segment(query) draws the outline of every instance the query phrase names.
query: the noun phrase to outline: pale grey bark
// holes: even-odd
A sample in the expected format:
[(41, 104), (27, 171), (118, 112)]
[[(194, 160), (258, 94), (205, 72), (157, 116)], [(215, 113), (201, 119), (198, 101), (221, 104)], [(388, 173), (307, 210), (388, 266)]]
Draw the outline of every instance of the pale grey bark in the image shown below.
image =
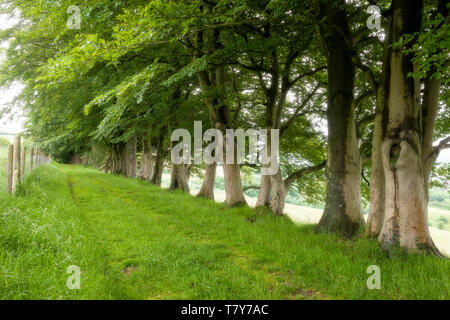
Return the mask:
[(271, 177), (268, 175), (261, 175), (261, 184), (257, 201), (255, 207), (270, 207), (271, 195)]
[[(428, 214), (427, 183), (423, 163), (423, 157), (421, 127), (420, 81), (408, 76), (415, 70), (411, 55), (406, 53), (401, 49), (393, 48), (391, 55), (390, 71), (389, 120), (386, 137), (382, 146), (382, 153), (386, 187), (384, 221), (382, 229), (378, 239), (382, 246), (387, 249), (393, 246), (399, 246), (410, 252), (422, 252), (439, 254), (431, 238), (428, 227)], [(397, 42), (405, 34), (419, 31), (423, 7), (421, 1), (394, 0), (392, 4), (393, 30), (394, 28), (393, 41)]]
[(154, 165), (154, 158), (152, 153), (151, 142), (151, 138), (147, 137), (144, 137), (142, 142), (143, 146), (142, 151), (142, 156), (140, 172), (139, 177), (144, 180), (150, 181), (151, 178), (153, 173)]
[(224, 164), (223, 167), (224, 172), (225, 188), (226, 195), (225, 204), (229, 206), (238, 206), (247, 205), (244, 195), (242, 185), (240, 166), (239, 164)]
[(287, 189), (281, 174), (281, 170), (278, 170), (277, 174), (269, 176), (270, 178), (272, 189), (272, 197), (270, 207), (273, 213), (277, 215), (282, 215), (284, 211), (286, 194), (287, 193)]
[(197, 195), (197, 197), (201, 197), (214, 200), (214, 185), (216, 173), (217, 163), (212, 163), (214, 164), (206, 165), (205, 171), (205, 175), (203, 180), (202, 185)]
[(390, 74), (391, 41), (392, 37), (392, 19), (389, 17), (387, 22), (382, 71), (381, 79), (375, 88), (376, 98), (376, 114), (374, 122), (374, 129), (372, 145), (372, 153), (371, 160), (372, 166), (370, 180), (370, 205), (365, 234), (368, 237), (377, 238), (380, 234), (384, 219), (385, 201), (385, 179), (382, 156), (382, 144), (386, 134), (388, 113), (388, 101)]

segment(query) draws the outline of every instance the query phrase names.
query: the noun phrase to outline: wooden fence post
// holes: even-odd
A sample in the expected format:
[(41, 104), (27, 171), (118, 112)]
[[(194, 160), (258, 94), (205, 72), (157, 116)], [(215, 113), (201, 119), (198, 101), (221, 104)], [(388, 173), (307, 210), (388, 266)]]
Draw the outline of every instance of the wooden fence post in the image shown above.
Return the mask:
[(32, 146), (30, 149), (30, 158), (29, 165), (30, 173), (31, 173), (33, 169), (34, 153), (34, 149)]
[(12, 188), (12, 192), (15, 193), (20, 182), (20, 150), (21, 152), (20, 144), (20, 140), (21, 140), (20, 136), (16, 136), (15, 139), (14, 143), (13, 164), (13, 171)]
[(25, 176), (25, 170), (26, 156), (27, 148), (24, 146), (22, 150), (22, 152), (20, 161), (20, 179), (22, 182)]
[(35, 167), (37, 168), (39, 165), (38, 161), (39, 159), (39, 148), (36, 148)]
[(8, 154), (7, 173), (7, 192), (10, 194), (12, 194), (12, 187), (13, 169), (13, 149), (14, 149), (13, 145), (9, 145), (8, 148)]

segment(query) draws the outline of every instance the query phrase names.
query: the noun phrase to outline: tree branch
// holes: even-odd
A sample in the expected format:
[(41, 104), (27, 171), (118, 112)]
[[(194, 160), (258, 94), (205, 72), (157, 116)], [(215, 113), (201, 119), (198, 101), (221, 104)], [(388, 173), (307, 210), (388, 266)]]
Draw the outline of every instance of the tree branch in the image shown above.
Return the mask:
[(434, 153), (435, 151), (438, 155), (442, 150), (447, 149), (449, 149), (450, 147), (450, 136), (449, 136), (444, 139), (440, 141), (440, 143), (436, 146), (434, 148)]
[(438, 157), (441, 151), (445, 149), (449, 149), (450, 147), (450, 136), (449, 136), (444, 139), (440, 141), (440, 143), (436, 146), (433, 147), (432, 151), (428, 156), (424, 162), (424, 163), (428, 163), (428, 161), (431, 161), (431, 163), (434, 163)]
[(302, 103), (301, 105), (297, 107), (294, 113), (281, 127), (280, 132), (280, 136), (284, 135), (283, 134), (296, 119), (304, 113), (300, 113), (300, 112), (312, 98), (320, 87), (320, 84), (317, 84), (315, 88), (313, 89)]
[(363, 64), (358, 54), (354, 54), (352, 57), (353, 62), (364, 74), (373, 92), (376, 94), (379, 83), (376, 81), (375, 76), (372, 69)]
[(369, 115), (368, 115), (365, 117), (364, 117), (358, 121), (357, 121), (356, 125), (357, 133), (358, 135), (364, 127), (371, 123), (375, 120), (376, 114), (374, 113)]
[(290, 82), (290, 87), (292, 87), (297, 82), (301, 79), (305, 77), (313, 75), (320, 71), (328, 69), (327, 68), (327, 66), (323, 66), (309, 72), (307, 72), (303, 74), (301, 74), (295, 78)]
[(326, 159), (325, 161), (318, 165), (303, 168), (293, 173), (284, 180), (284, 182), (287, 188), (291, 187), (290, 186), (294, 181), (299, 179), (303, 177), (308, 174), (318, 171), (322, 169), (326, 166)]
[(260, 186), (252, 185), (250, 186), (243, 187), (243, 192), (245, 192), (252, 189), (260, 189)]

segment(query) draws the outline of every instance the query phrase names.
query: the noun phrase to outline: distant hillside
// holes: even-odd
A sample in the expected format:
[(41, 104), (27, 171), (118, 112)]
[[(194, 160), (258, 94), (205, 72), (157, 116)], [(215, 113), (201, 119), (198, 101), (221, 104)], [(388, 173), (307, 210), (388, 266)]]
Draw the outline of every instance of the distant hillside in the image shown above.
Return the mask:
[(5, 139), (9, 141), (10, 141), (11, 144), (13, 142), (13, 138), (16, 136), (14, 134), (4, 133), (0, 132), (0, 137)]

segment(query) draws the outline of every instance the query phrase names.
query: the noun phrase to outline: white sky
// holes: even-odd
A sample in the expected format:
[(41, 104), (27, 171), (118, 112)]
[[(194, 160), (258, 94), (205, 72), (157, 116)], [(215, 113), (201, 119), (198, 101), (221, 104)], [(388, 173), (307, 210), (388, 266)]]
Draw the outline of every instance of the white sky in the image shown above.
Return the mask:
[[(23, 124), (26, 120), (19, 108), (15, 107), (13, 110), (13, 115), (12, 119), (10, 114), (0, 119), (0, 132), (15, 133), (20, 133), (23, 129)], [(21, 83), (15, 83), (9, 88), (0, 88), (0, 109), (6, 104), (11, 103), (18, 94), (19, 94), (23, 87)], [(4, 15), (0, 15), (0, 29), (5, 29), (14, 25), (18, 20), (8, 18), (8, 16)], [(6, 43), (0, 43), (0, 48), (7, 48), (8, 44)], [(0, 58), (0, 62), (3, 58), (3, 54)]]

